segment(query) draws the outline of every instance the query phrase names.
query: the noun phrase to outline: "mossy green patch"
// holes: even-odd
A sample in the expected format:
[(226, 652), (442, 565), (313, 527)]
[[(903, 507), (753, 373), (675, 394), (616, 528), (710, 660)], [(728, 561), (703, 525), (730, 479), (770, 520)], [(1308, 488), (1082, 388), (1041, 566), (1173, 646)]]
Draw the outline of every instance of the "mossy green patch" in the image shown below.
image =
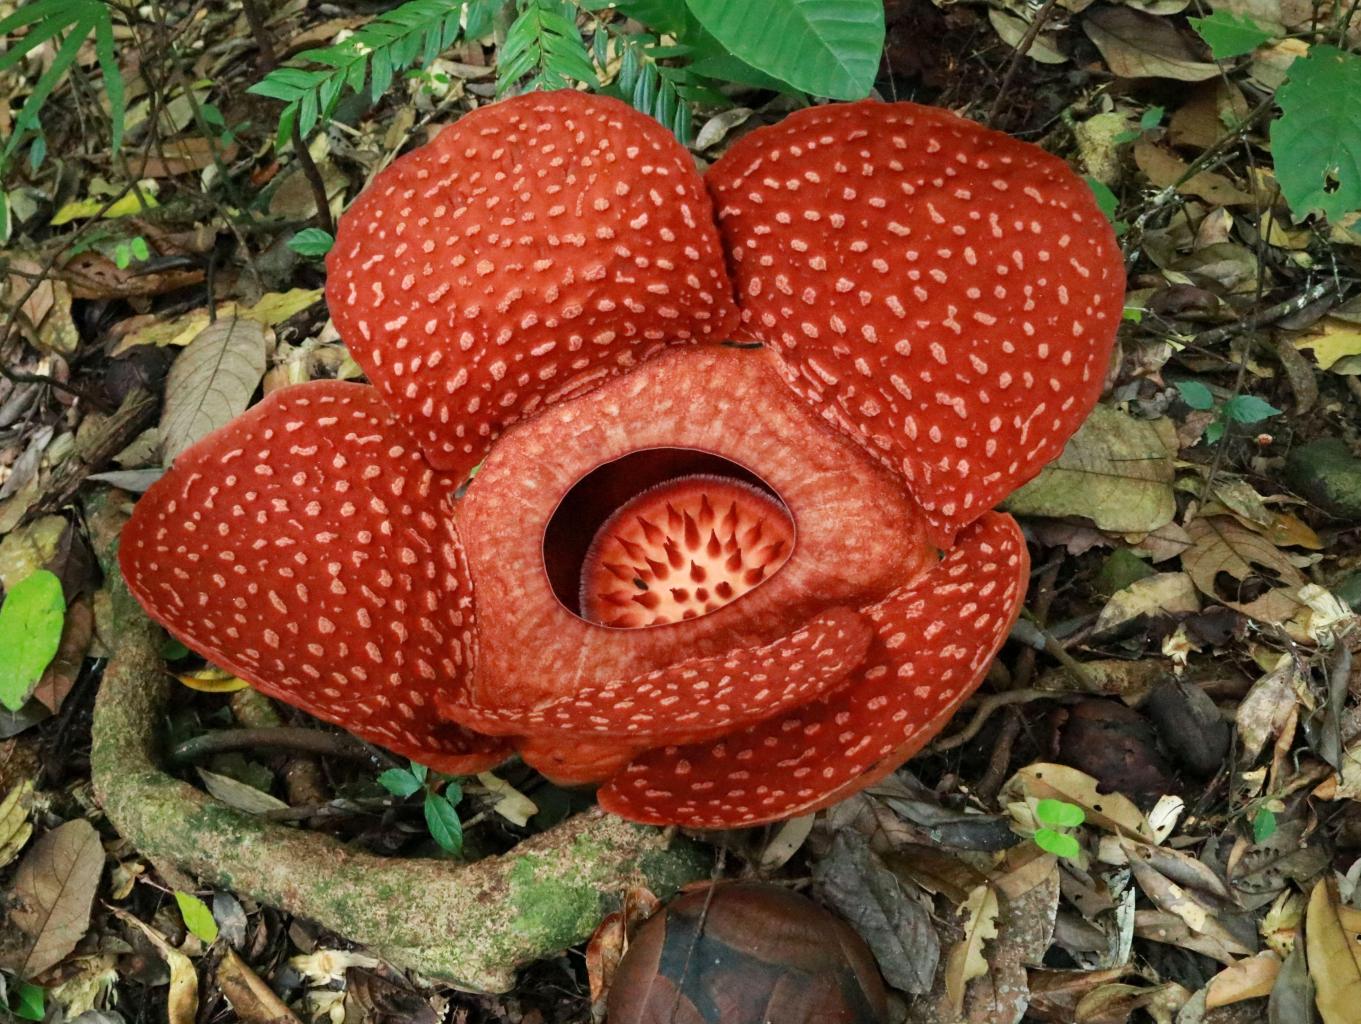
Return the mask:
[(516, 911), (515, 929), (522, 934), (532, 937), (546, 948), (556, 945), (566, 946), (589, 934), (599, 921), (600, 895), (596, 886), (584, 878), (575, 883), (564, 880), (545, 868), (541, 859), (531, 854), (517, 857), (510, 876), (511, 889), (510, 900)]

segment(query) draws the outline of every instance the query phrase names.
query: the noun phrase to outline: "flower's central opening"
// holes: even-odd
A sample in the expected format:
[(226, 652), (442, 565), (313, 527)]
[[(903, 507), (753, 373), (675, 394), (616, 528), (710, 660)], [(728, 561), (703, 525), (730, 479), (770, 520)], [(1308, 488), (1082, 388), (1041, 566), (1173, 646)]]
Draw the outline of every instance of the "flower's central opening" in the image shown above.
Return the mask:
[(583, 619), (616, 629), (658, 626), (701, 617), (734, 601), (769, 579), (794, 551), (795, 529), (791, 514), (775, 493), (749, 470), (714, 455), (683, 449), (655, 449), (635, 453), (597, 468), (574, 486), (557, 509), (545, 534), (545, 565), (558, 598)]

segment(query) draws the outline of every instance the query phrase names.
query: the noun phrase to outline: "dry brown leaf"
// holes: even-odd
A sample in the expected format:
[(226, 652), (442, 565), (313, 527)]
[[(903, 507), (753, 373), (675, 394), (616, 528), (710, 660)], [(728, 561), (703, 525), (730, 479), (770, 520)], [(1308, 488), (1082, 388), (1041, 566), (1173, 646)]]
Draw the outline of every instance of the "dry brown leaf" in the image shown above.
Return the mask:
[(1254, 956), (1240, 961), (1226, 968), (1209, 981), (1207, 988), (1206, 1008), (1211, 1009), (1250, 999), (1268, 996), (1280, 972), (1281, 959), (1274, 951), (1266, 950)]
[(1190, 45), (1169, 20), (1124, 7), (1109, 6), (1092, 9), (1084, 15), (1083, 28), (1098, 48), (1113, 74), (1123, 78), (1164, 78), (1185, 81), (1203, 81), (1219, 75), (1218, 65), (1199, 60)]
[(1332, 874), (1316, 883), (1311, 895), (1305, 922), (1306, 954), (1310, 976), (1316, 986), (1316, 1004), (1325, 1024), (1355, 1024), (1361, 1003), (1361, 910), (1342, 904), (1338, 898)]
[(21, 937), (19, 948), (6, 965), (24, 977), (32, 977), (56, 965), (73, 950), (89, 928), (91, 908), (103, 868), (104, 852), (97, 832), (87, 820), (74, 819), (45, 834), (29, 850), (17, 868), (11, 887), (16, 904), (10, 915), (10, 924)]
[(169, 465), (178, 454), (209, 433), (229, 422), (245, 410), (264, 373), (269, 342), (267, 328), (256, 320), (233, 318), (220, 319), (206, 328), (181, 352), (172, 365), (166, 381), (166, 396), (159, 426), (165, 464)]
[(168, 1024), (195, 1024), (198, 1006), (198, 980), (195, 966), (188, 957), (173, 946), (158, 932), (131, 914), (118, 908), (111, 908), (113, 913), (121, 920), (141, 930), (165, 961), (170, 971), (169, 992), (167, 998)]
[(93, 638), (94, 620), (92, 602), (87, 598), (79, 598), (68, 607), (57, 652), (33, 690), (31, 695), (56, 714), (76, 681)]
[(1168, 126), (1168, 137), (1174, 145), (1204, 150), (1216, 144), (1231, 133), (1230, 125), (1240, 121), (1250, 112), (1250, 105), (1237, 86), (1223, 81), (1210, 81), (1195, 88), (1187, 102), (1183, 104), (1173, 113)]
[[(136, 178), (163, 178), (193, 173), (214, 164), (214, 152), (218, 145), (214, 140), (198, 135), (192, 134), (177, 138), (163, 140), (157, 147), (160, 152), (146, 155), (130, 161), (130, 171)], [(237, 153), (238, 145), (231, 143), (222, 149), (220, 156), (223, 163), (230, 163)]]
[(242, 1024), (301, 1024), (300, 1020), (288, 1007), (231, 948), (227, 949), (218, 966), (216, 977), (219, 986)]
[(1179, 193), (1198, 197), (1220, 206), (1253, 205), (1255, 201), (1252, 195), (1240, 189), (1226, 176), (1216, 172), (1202, 171), (1182, 181), (1190, 165), (1170, 150), (1142, 139), (1134, 147), (1135, 161), (1139, 168), (1154, 186), (1164, 188), (1176, 185)]
[[(1182, 556), (1182, 564), (1199, 589), (1208, 596), (1257, 620), (1284, 626), (1301, 617), (1307, 621), (1309, 610), (1297, 596), (1298, 589), (1307, 582), (1287, 557), (1268, 540), (1241, 525), (1233, 518), (1222, 516), (1199, 516), (1186, 526), (1193, 544)], [(1246, 587), (1268, 586), (1264, 592), (1255, 595)]]
[(1279, 659), (1274, 668), (1256, 681), (1240, 703), (1235, 714), (1235, 721), (1247, 764), (1255, 761), (1265, 745), (1285, 728), (1300, 698), (1308, 689), (1294, 656), (1285, 653)]
[(963, 925), (964, 936), (951, 950), (946, 961), (944, 977), (947, 996), (955, 1014), (962, 1014), (967, 982), (987, 974), (988, 962), (984, 954), (984, 946), (988, 941), (996, 938), (999, 907), (996, 892), (987, 884), (975, 888), (961, 908), (965, 918)]
[(11, 788), (0, 804), (0, 869), (10, 863), (31, 837), (33, 829), (29, 817), (32, 804), (33, 780), (26, 779)]

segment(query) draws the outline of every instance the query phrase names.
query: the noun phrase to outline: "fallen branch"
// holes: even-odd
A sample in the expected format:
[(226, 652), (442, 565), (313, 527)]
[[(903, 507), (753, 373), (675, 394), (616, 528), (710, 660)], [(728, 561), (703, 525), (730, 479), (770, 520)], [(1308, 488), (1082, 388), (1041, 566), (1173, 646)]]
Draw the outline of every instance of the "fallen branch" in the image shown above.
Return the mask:
[(606, 912), (617, 907), (627, 887), (641, 883), (664, 897), (686, 882), (708, 876), (709, 858), (695, 845), (593, 810), (521, 843), (507, 854), (467, 864), (376, 856), (356, 851), (330, 837), (283, 826), (234, 809), (164, 772), (159, 765), (158, 726), (165, 714), (170, 688), (158, 651), (160, 634), (125, 588), (113, 557), (123, 518), (114, 499), (103, 494), (89, 506), (90, 530), (106, 571), (114, 618), (114, 648), (99, 691), (93, 718), (91, 768), (95, 792), (110, 822), (148, 858), (192, 873), (208, 885), (224, 888), (310, 919), (369, 948), (399, 966), (472, 990), (498, 992), (511, 988), (515, 967), (556, 953), (588, 937)]

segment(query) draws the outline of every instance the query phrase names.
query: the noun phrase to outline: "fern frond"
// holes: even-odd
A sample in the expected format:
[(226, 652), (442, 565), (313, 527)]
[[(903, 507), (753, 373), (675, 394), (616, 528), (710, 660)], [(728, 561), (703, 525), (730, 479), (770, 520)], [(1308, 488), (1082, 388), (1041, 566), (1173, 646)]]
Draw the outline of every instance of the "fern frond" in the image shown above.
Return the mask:
[(375, 18), (346, 39), (331, 46), (300, 52), (286, 65), (272, 71), (247, 91), (284, 102), (275, 143), (280, 148), (291, 135), (295, 123), (305, 138), (323, 118), (329, 117), (344, 93), (367, 93), (372, 103), (385, 94), (398, 72), (425, 67), (461, 38), (478, 38), (489, 31), (497, 0), (411, 0)]
[(565, 0), (528, 0), (507, 32), (497, 63), (497, 92), (501, 95), (528, 76), (527, 90), (564, 88), (581, 81), (594, 87), (598, 82), (596, 71), (576, 23), (577, 6)]

